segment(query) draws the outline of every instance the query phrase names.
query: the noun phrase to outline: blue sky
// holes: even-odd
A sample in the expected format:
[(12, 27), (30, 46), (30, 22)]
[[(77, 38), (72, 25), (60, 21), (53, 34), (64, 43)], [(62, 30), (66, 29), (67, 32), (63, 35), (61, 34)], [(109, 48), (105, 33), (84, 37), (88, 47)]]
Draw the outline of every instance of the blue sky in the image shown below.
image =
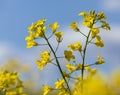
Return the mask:
[[(89, 55), (88, 56), (90, 60), (90, 57), (92, 62), (97, 52), (104, 56), (106, 60), (106, 64), (103, 66), (99, 66), (100, 70), (106, 71), (110, 71), (116, 67), (120, 67), (120, 0), (0, 0), (0, 60), (1, 64), (9, 58), (15, 57), (15, 58), (30, 64), (37, 69), (35, 63), (35, 59), (39, 58), (40, 50), (44, 50), (45, 49), (34, 48), (30, 49), (26, 49), (26, 43), (24, 39), (28, 34), (27, 31), (28, 26), (33, 22), (37, 21), (39, 19), (46, 18), (47, 20), (47, 24), (52, 23), (56, 21), (60, 23), (60, 29), (64, 31), (65, 33), (64, 37), (67, 37), (63, 40), (66, 41), (62, 44), (70, 43), (69, 42), (73, 41), (73, 42), (78, 40), (79, 36), (76, 34), (72, 33), (72, 30), (68, 28), (69, 24), (74, 21), (78, 21), (81, 22), (81, 18), (77, 16), (79, 12), (84, 11), (96, 10), (97, 12), (104, 11), (107, 17), (108, 17), (107, 21), (109, 22), (111, 27), (111, 31), (107, 33), (102, 33), (103, 37), (106, 46), (102, 49), (94, 49), (94, 47), (89, 49), (88, 51)], [(54, 72), (54, 69), (53, 71), (50, 72)], [(48, 72), (43, 72), (46, 73)]]

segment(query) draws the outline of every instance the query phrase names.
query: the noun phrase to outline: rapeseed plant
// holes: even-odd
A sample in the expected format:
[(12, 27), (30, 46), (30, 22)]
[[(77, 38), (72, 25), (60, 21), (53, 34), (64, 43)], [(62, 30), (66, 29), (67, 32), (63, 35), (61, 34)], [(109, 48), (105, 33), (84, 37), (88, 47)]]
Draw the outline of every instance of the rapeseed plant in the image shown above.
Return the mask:
[[(52, 30), (51, 35), (46, 35), (47, 31), (46, 30), (47, 26), (45, 25), (46, 19), (43, 19), (39, 20), (28, 27), (29, 37), (28, 35), (25, 39), (27, 42), (26, 48), (30, 48), (38, 46), (47, 45), (50, 49), (51, 50), (47, 50), (41, 53), (40, 59), (37, 60), (36, 63), (38, 67), (39, 70), (41, 70), (49, 63), (54, 65), (57, 66), (61, 74), (62, 78), (55, 81), (55, 86), (53, 87), (48, 85), (44, 85), (43, 88), (43, 94), (46, 95), (50, 92), (54, 90), (57, 90), (57, 94), (60, 95), (97, 95), (95, 94), (99, 93), (99, 95), (106, 95), (107, 91), (103, 90), (106, 89), (105, 86), (105, 85), (101, 80), (101, 79), (94, 78), (97, 72), (97, 70), (90, 67), (93, 65), (99, 65), (105, 63), (104, 58), (99, 56), (101, 55), (99, 53), (97, 56), (97, 60), (91, 64), (86, 64), (86, 60), (85, 62), (86, 56), (86, 51), (89, 44), (93, 44), (98, 47), (104, 47), (104, 43), (100, 35), (100, 29), (105, 29), (106, 31), (110, 30), (110, 26), (109, 25), (106, 21), (106, 17), (103, 12), (96, 13), (95, 11), (91, 11), (87, 12), (81, 12), (77, 15), (82, 17), (83, 18), (82, 25), (88, 28), (89, 30), (87, 34), (84, 34), (80, 28), (78, 22), (72, 22), (69, 27), (75, 31), (76, 32), (78, 32), (85, 37), (85, 44), (83, 45), (79, 42), (68, 44), (68, 50), (64, 50), (64, 53), (63, 58), (66, 59), (67, 63), (66, 66), (66, 70), (63, 70), (60, 63), (58, 59), (60, 58), (56, 53), (59, 47), (59, 45), (60, 43), (61, 45), (63, 37), (62, 39), (63, 32), (62, 31), (58, 31), (59, 26), (58, 22), (54, 22), (53, 24), (49, 24), (48, 27), (49, 28)], [(51, 44), (49, 39), (50, 39), (54, 36), (56, 37), (57, 45), (55, 49), (54, 49), (52, 44)], [(74, 54), (74, 52), (79, 52), (82, 59), (82, 61), (78, 63), (76, 63), (76, 59), (77, 59)], [(42, 39), (46, 42), (45, 43), (41, 44), (36, 41), (36, 39)], [(79, 76), (74, 76), (75, 71), (76, 72), (79, 72)], [(75, 82), (70, 81), (72, 78), (74, 81)], [(69, 86), (72, 85), (73, 85), (73, 87)], [(84, 73), (87, 72), (87, 74)]]
[(22, 81), (19, 79), (18, 74), (17, 72), (12, 72), (4, 71), (0, 71), (0, 95), (28, 95), (23, 92), (23, 88)]

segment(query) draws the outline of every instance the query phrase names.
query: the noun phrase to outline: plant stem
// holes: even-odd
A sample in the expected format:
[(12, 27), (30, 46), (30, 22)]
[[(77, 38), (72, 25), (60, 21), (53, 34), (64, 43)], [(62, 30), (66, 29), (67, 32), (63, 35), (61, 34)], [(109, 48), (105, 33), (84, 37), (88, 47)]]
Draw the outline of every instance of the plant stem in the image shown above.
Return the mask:
[(93, 64), (89, 64), (84, 66), (85, 67), (96, 65), (94, 62)]
[(59, 46), (59, 42), (55, 50), (55, 54), (57, 51)]
[(44, 37), (46, 41), (52, 52), (54, 56), (59, 70), (67, 86), (68, 90), (70, 94), (71, 95), (72, 95), (71, 92), (70, 88), (66, 79), (64, 75), (60, 65), (56, 55), (55, 52), (52, 47), (49, 41), (44, 34)]
[(79, 30), (79, 31), (83, 36), (88, 37), (86, 35)]
[(81, 90), (83, 93), (83, 85), (84, 73), (84, 69), (85, 61), (86, 51), (88, 43), (89, 37), (91, 32), (90, 30), (86, 39), (85, 46), (83, 51), (82, 62), (82, 66), (81, 75), (82, 81), (81, 86)]
[(91, 32), (89, 31), (86, 41), (85, 46), (83, 51), (82, 64), (82, 69), (81, 73), (82, 79), (83, 81), (84, 75), (84, 70), (85, 58), (86, 53), (87, 45), (89, 38)]

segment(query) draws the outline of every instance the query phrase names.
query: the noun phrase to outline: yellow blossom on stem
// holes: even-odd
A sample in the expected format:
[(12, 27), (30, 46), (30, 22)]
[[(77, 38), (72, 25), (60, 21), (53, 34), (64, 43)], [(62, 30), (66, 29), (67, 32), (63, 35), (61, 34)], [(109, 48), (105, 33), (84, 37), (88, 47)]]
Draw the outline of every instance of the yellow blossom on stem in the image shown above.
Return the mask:
[(68, 47), (69, 48), (74, 51), (78, 50), (81, 51), (82, 50), (82, 46), (80, 42), (77, 42), (73, 44), (69, 44)]
[(99, 53), (97, 56), (98, 59), (95, 64), (97, 64), (97, 65), (105, 63), (104, 58), (101, 58)]
[(75, 57), (72, 53), (72, 51), (65, 50), (64, 53), (66, 60), (69, 61), (72, 59), (75, 59)]
[(67, 66), (66, 67), (70, 73), (74, 72), (76, 69), (77, 68), (73, 65), (69, 63), (65, 65)]
[(69, 94), (66, 89), (61, 89), (58, 94), (59, 95), (69, 95)]
[(57, 41), (60, 42), (62, 41), (62, 38), (63, 32), (56, 32), (54, 33), (57, 38)]
[(63, 74), (66, 78), (70, 78), (70, 75), (65, 72), (67, 71), (63, 71)]
[(44, 24), (46, 21), (45, 17), (44, 19), (39, 20), (35, 23), (35, 27), (44, 26)]
[(98, 47), (103, 47), (104, 46), (104, 42), (102, 41), (100, 36), (96, 36), (96, 41), (93, 43)]
[(65, 83), (64, 79), (61, 79), (55, 82), (55, 88), (58, 89), (64, 88), (64, 81)]
[(38, 69), (42, 70), (47, 63), (46, 61), (42, 60), (37, 60), (36, 63), (38, 65)]
[(43, 53), (42, 51), (41, 58), (47, 62), (48, 62), (52, 61), (50, 59), (50, 53), (48, 51), (44, 51)]
[(29, 34), (30, 32), (29, 37), (28, 35), (25, 39), (26, 41), (30, 41), (35, 39), (35, 33), (34, 33), (30, 31)]
[(82, 64), (77, 64), (76, 69), (77, 70), (81, 70), (82, 68)]
[(92, 27), (93, 21), (94, 21), (94, 17), (88, 16), (87, 16), (83, 19), (85, 20), (81, 23), (85, 26), (88, 27)]
[(100, 12), (97, 14), (98, 20), (106, 19), (106, 15), (105, 17), (104, 12)]
[(52, 30), (53, 33), (56, 32), (56, 31), (59, 27), (58, 22), (54, 22), (54, 24), (50, 24), (48, 25)]
[(69, 27), (73, 29), (75, 31), (79, 31), (78, 24), (77, 22), (72, 22)]
[(110, 27), (108, 23), (104, 21), (101, 21), (102, 25), (100, 26), (104, 29), (106, 29), (106, 31), (110, 30)]
[(41, 57), (41, 60), (37, 60), (36, 63), (38, 65), (38, 69), (42, 70), (47, 63), (51, 62), (50, 55), (51, 54), (47, 51), (46, 51), (42, 53), (40, 57)]
[(31, 47), (36, 46), (39, 45), (35, 42), (31, 40), (32, 41), (28, 41), (27, 44), (26, 48), (33, 48)]
[(79, 16), (83, 16), (84, 17), (89, 13), (85, 12), (81, 12), (77, 15)]
[(99, 29), (97, 28), (92, 28), (90, 29), (92, 34), (91, 35), (92, 38), (95, 38), (99, 32)]
[(35, 33), (35, 37), (39, 37), (44, 38), (44, 34), (46, 31), (46, 26), (42, 26), (44, 27), (38, 27), (34, 33)]
[(32, 25), (28, 27), (29, 37), (28, 35), (25, 39), (27, 42), (27, 46), (25, 47), (29, 48), (33, 48), (31, 47), (36, 46), (38, 45), (35, 41), (36, 38), (39, 37), (44, 38), (44, 34), (46, 31), (46, 26), (44, 24), (46, 20), (47, 19), (44, 19), (40, 20), (36, 21), (38, 22), (32, 23)]
[(45, 85), (43, 87), (43, 93), (44, 91), (43, 95), (47, 95), (49, 92), (53, 90), (53, 88), (51, 86)]
[(37, 31), (35, 30), (39, 27), (43, 27), (46, 20), (47, 19), (43, 19), (39, 20), (37, 22), (33, 23), (32, 24), (32, 25), (28, 27), (28, 31), (33, 31), (31, 32)]

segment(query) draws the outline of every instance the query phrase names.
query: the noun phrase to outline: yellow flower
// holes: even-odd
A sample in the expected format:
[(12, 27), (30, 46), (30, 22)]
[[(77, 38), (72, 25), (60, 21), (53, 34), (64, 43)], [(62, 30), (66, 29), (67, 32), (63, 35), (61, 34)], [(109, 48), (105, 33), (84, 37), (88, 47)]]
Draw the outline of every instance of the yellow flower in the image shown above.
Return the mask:
[(76, 69), (77, 70), (81, 70), (82, 69), (82, 65), (81, 64), (77, 64)]
[(50, 58), (50, 53), (48, 51), (44, 51), (41, 55), (41, 59), (45, 60), (46, 62), (50, 62), (51, 61)]
[(28, 27), (28, 31), (32, 31), (33, 32), (34, 30), (35, 32), (38, 27), (43, 27), (46, 20), (47, 19), (42, 19), (40, 20), (36, 21), (38, 22), (32, 23), (32, 25)]
[(56, 31), (59, 27), (58, 22), (54, 22), (54, 24), (50, 24), (48, 25), (52, 30), (53, 33), (56, 32)]
[(99, 29), (97, 28), (92, 28), (90, 29), (92, 34), (91, 36), (93, 37), (91, 38), (95, 38), (99, 32)]
[(36, 63), (38, 65), (38, 69), (41, 70), (42, 70), (47, 63), (46, 61), (42, 60), (37, 60)]
[(70, 73), (74, 72), (76, 69), (77, 68), (73, 65), (69, 63), (65, 65), (67, 66), (66, 67)]
[[(2, 94), (3, 95), (2, 93), (5, 93), (5, 95), (27, 95), (23, 93), (23, 90), (20, 90), (24, 87), (21, 85), (19, 85), (20, 83), (19, 79), (20, 80), (18, 76), (18, 73), (16, 72), (1, 71), (0, 72), (0, 95)], [(22, 81), (21, 82), (22, 84)]]
[(28, 27), (28, 31), (34, 31), (35, 29), (35, 23), (31, 23), (33, 24)]
[(25, 38), (26, 41), (30, 41), (35, 39), (35, 33), (34, 33), (30, 31), (29, 33), (31, 34)]
[(0, 89), (5, 89), (6, 87), (6, 89), (10, 87), (12, 85), (16, 85), (17, 80), (18, 76), (18, 73), (16, 72), (12, 72), (12, 73), (5, 71), (1, 72), (0, 73)]
[(50, 86), (46, 85), (44, 86), (43, 87), (43, 91), (44, 91), (43, 95), (46, 95), (51, 91), (54, 89)]
[(55, 83), (55, 87), (56, 89), (60, 89), (64, 87), (64, 79), (61, 79), (56, 82)]
[(84, 21), (81, 23), (85, 26), (86, 26), (90, 28), (93, 26), (93, 22), (95, 18), (90, 16), (85, 16)]
[(80, 16), (85, 16), (89, 13), (85, 12), (81, 12), (77, 15)]
[(102, 41), (100, 36), (96, 36), (96, 41), (93, 43), (98, 47), (103, 47), (104, 46), (104, 42)]
[(65, 50), (64, 53), (66, 60), (69, 61), (72, 59), (75, 59), (75, 57), (72, 53), (72, 51), (69, 51)]
[(79, 31), (78, 24), (77, 22), (72, 22), (69, 27), (73, 29), (75, 31)]
[(42, 70), (47, 63), (51, 62), (50, 57), (50, 53), (47, 51), (46, 51), (42, 53), (40, 57), (41, 57), (41, 60), (37, 60), (36, 63), (38, 65), (38, 69)]
[(96, 16), (95, 11), (91, 11), (89, 12), (81, 12), (77, 15), (82, 16), (83, 16), (84, 19), (82, 23), (83, 25), (89, 28), (92, 28), (95, 23), (93, 22), (96, 20)]
[(44, 24), (46, 20), (47, 19), (44, 19), (40, 20), (36, 21), (38, 22), (32, 23), (32, 25), (28, 27), (29, 37), (28, 35), (25, 39), (27, 42), (27, 46), (25, 47), (30, 48), (34, 46), (37, 46), (38, 45), (35, 41), (36, 37), (42, 37), (43, 39), (44, 35), (45, 31), (46, 33), (46, 26)]
[(61, 89), (58, 94), (59, 95), (69, 95), (69, 94), (66, 89)]
[(35, 32), (35, 37), (40, 37), (44, 38), (44, 37), (46, 30), (46, 26), (42, 26), (44, 27), (38, 27)]
[(27, 41), (27, 45), (26, 48), (33, 48), (31, 47), (36, 46), (39, 45), (35, 42), (31, 40), (32, 41)]
[(44, 24), (46, 21), (45, 17), (44, 19), (39, 20), (35, 23), (35, 27), (45, 26), (44, 25)]
[(88, 72), (92, 70), (91, 69), (90, 66), (85, 66), (84, 69), (88, 71)]
[(101, 58), (99, 53), (97, 56), (98, 59), (95, 64), (97, 64), (97, 65), (105, 63), (104, 58)]
[(110, 27), (108, 23), (104, 21), (101, 21), (102, 25), (100, 26), (104, 29), (106, 29), (106, 31), (110, 30)]
[(78, 50), (81, 51), (82, 50), (82, 46), (80, 42), (77, 42), (73, 44), (69, 44), (68, 47), (69, 48), (74, 51)]
[(99, 12), (97, 16), (98, 18), (98, 20), (105, 19), (106, 19), (106, 15), (105, 17), (104, 12)]
[(56, 32), (54, 33), (57, 38), (57, 41), (60, 42), (62, 41), (62, 38), (63, 32)]

